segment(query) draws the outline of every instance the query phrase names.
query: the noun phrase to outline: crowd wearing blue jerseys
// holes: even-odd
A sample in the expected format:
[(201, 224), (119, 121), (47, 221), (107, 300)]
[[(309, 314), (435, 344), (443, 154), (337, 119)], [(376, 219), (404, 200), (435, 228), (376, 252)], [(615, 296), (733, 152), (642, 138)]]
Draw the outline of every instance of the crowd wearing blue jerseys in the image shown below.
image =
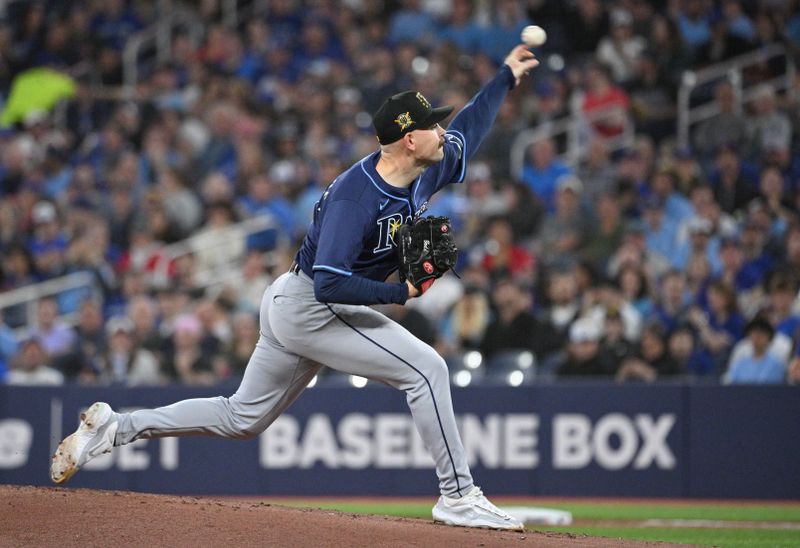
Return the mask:
[[(264, 288), (291, 265), (321, 194), (342, 170), (378, 149), (371, 117), (385, 98), (405, 89), (420, 90), (432, 104), (461, 106), (491, 78), (528, 23), (547, 29), (548, 43), (534, 51), (543, 64), (508, 97), (460, 183), (434, 195), (425, 214), (450, 216), (460, 249), (458, 277), (447, 274), (421, 298), (380, 309), (456, 364), (476, 355), (487, 374), (524, 355), (534, 358), (539, 378), (591, 377), (643, 382), (680, 378), (729, 383), (792, 383), (800, 381), (800, 104), (772, 79), (785, 71), (786, 60), (769, 59), (743, 72), (743, 85), (752, 92), (740, 103), (738, 83), (723, 77), (697, 91), (715, 106), (713, 115), (692, 126), (687, 143), (676, 141), (677, 92), (684, 71), (710, 66), (773, 44), (783, 45), (792, 64), (800, 46), (798, 1), (682, 0), (667, 3), (643, 0), (539, 0), (269, 1), (228, 25), (223, 1), (172, 3), (195, 22), (170, 34), (169, 60), (141, 57), (136, 86), (126, 87), (123, 53), (133, 36), (158, 24), (160, 2), (105, 2), (11, 1), (0, 15), (0, 295), (76, 272), (90, 273), (91, 285), (3, 308), (0, 324), (0, 382), (15, 384), (210, 384), (240, 377), (258, 337), (258, 308)], [(578, 111), (588, 118), (578, 160), (563, 154), (570, 142), (546, 128)], [(35, 109), (25, 80), (45, 74), (64, 101)], [(510, 152), (519, 134), (536, 127), (543, 133), (526, 148), (522, 167), (512, 164)], [(266, 218), (270, 227), (245, 232), (238, 222)], [(615, 143), (631, 127), (632, 139), (621, 149)]]

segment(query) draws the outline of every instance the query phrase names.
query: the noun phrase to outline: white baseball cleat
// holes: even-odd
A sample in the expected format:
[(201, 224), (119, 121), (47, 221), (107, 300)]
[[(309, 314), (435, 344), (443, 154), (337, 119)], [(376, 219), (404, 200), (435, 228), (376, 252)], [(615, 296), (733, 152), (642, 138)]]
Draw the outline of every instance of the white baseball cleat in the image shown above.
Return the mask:
[(432, 512), (434, 522), (440, 522), (448, 525), (518, 531), (524, 531), (524, 524), (498, 508), (485, 497), (479, 487), (475, 486), (466, 495), (460, 498), (452, 498), (441, 495)]
[(106, 402), (96, 402), (86, 412), (81, 414), (81, 421), (76, 431), (61, 442), (52, 458), (51, 465), (51, 477), (52, 481), (59, 484), (65, 482), (77, 472), (87, 462), (99, 455), (111, 452), (116, 432), (118, 428), (118, 422), (112, 409)]

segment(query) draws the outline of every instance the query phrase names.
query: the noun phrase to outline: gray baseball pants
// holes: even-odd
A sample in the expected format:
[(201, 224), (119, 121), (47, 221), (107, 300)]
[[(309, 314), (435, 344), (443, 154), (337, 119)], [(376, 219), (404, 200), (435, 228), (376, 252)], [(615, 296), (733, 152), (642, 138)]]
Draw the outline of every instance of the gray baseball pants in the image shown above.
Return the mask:
[(294, 401), (323, 366), (386, 383), (404, 391), (416, 426), (425, 445), (434, 458), (441, 494), (458, 498), (470, 490), (473, 483), (453, 412), (447, 366), (441, 356), (402, 327), (382, 314), (366, 306), (319, 303), (314, 296), (313, 281), (303, 273), (289, 273), (279, 277), (265, 292), (260, 309), (260, 338), (251, 357), (238, 390), (230, 398), (222, 397), (186, 400), (164, 407), (118, 415), (119, 425), (114, 445), (123, 445), (141, 439), (176, 436), (208, 435), (240, 439), (257, 437)]

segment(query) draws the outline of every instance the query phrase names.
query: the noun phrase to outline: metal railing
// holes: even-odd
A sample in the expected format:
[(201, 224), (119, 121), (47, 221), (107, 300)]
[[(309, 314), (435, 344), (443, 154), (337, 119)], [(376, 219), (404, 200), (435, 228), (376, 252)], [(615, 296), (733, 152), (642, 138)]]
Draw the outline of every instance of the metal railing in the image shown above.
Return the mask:
[[(196, 288), (203, 289), (221, 283), (229, 277), (232, 266), (238, 266), (246, 250), (246, 239), (250, 236), (266, 230), (272, 229), (276, 226), (272, 217), (268, 215), (261, 215), (214, 231), (206, 230), (184, 240), (163, 246), (158, 253), (159, 259), (151, 276), (147, 281), (154, 287), (165, 287), (170, 280), (172, 264), (181, 257), (191, 254), (204, 253), (212, 257), (216, 256), (226, 260), (208, 261), (196, 271)], [(18, 329), (22, 332), (35, 325), (36, 319), (36, 306), (41, 299), (47, 297), (58, 297), (77, 290), (86, 290), (82, 298), (91, 298), (99, 302), (103, 302), (103, 293), (96, 276), (92, 272), (82, 271), (35, 284), (0, 293), (0, 314), (12, 307), (25, 306), (26, 324)], [(70, 325), (75, 325), (78, 315), (73, 311), (59, 314), (59, 319)]]
[(260, 215), (219, 229), (204, 231), (181, 241), (170, 244), (161, 249), (159, 257), (151, 283), (157, 286), (164, 286), (169, 282), (171, 266), (177, 260), (186, 255), (203, 254), (207, 259), (194, 270), (195, 280), (202, 289), (225, 280), (230, 273), (231, 262), (243, 259), (247, 237), (276, 227), (273, 218), (268, 215)]
[(719, 106), (713, 101), (691, 107), (691, 95), (698, 88), (727, 77), (733, 88), (736, 113), (742, 113), (743, 104), (752, 98), (754, 87), (744, 87), (743, 73), (746, 69), (766, 62), (777, 57), (785, 57), (786, 72), (781, 76), (776, 77), (766, 82), (774, 86), (777, 91), (785, 90), (792, 98), (797, 93), (794, 85), (796, 69), (792, 58), (781, 44), (770, 44), (758, 50), (706, 68), (695, 71), (684, 71), (678, 95), (677, 139), (679, 145), (684, 147), (690, 144), (690, 126), (719, 114)]
[[(40, 299), (48, 297), (58, 297), (69, 292), (83, 289), (89, 294), (90, 298), (101, 299), (101, 292), (97, 285), (97, 280), (94, 274), (85, 270), (39, 283), (21, 287), (17, 289), (0, 293), (0, 314), (4, 314), (6, 310), (13, 307), (24, 306), (26, 323), (17, 329), (20, 332), (24, 332), (30, 327), (36, 326), (36, 308)], [(76, 320), (76, 314), (73, 310), (58, 317), (72, 326)]]
[[(566, 136), (566, 148), (560, 156), (568, 165), (575, 165), (580, 161), (593, 135), (592, 122), (599, 121), (619, 114), (620, 107), (614, 106), (597, 110), (588, 114), (582, 111), (583, 94), (575, 93), (570, 102), (570, 115), (559, 119), (542, 123), (537, 126), (520, 132), (513, 141), (510, 152), (510, 162), (511, 172), (514, 177), (521, 179), (527, 151), (532, 144), (545, 139), (552, 139), (562, 136)], [(633, 145), (635, 136), (633, 120), (629, 114), (619, 119), (622, 123), (622, 132), (617, 136), (604, 139), (610, 152), (627, 148)]]
[(157, 64), (163, 63), (170, 60), (172, 55), (172, 40), (176, 31), (185, 28), (193, 40), (199, 43), (205, 31), (203, 25), (191, 11), (176, 5), (170, 0), (159, 0), (159, 8), (160, 20), (156, 25), (140, 32), (127, 41), (122, 55), (124, 88), (128, 97), (133, 97), (140, 75), (140, 63), (143, 53), (149, 51), (155, 58)]
[[(154, 56), (157, 64), (163, 63), (172, 59), (171, 49), (173, 36), (178, 29), (184, 28), (195, 42), (201, 41), (205, 31), (204, 23), (192, 12), (191, 8), (175, 4), (170, 0), (159, 0), (158, 8), (159, 18), (158, 24), (137, 34), (128, 41), (123, 52), (123, 65), (124, 85), (128, 95), (132, 97), (140, 75), (140, 61), (143, 53), (150, 51)], [(243, 3), (238, 0), (222, 0), (220, 4), (222, 23), (229, 28), (235, 28), (244, 21), (268, 11), (269, 4), (268, 0), (253, 0)]]
[[(677, 138), (679, 146), (689, 145), (689, 133), (691, 126), (719, 113), (719, 106), (713, 101), (692, 107), (690, 103), (692, 92), (698, 88), (725, 77), (729, 79), (734, 89), (736, 111), (741, 113), (744, 104), (752, 98), (754, 87), (744, 87), (743, 72), (749, 68), (778, 57), (785, 57), (786, 72), (766, 82), (774, 86), (777, 91), (785, 90), (793, 99), (798, 92), (795, 88), (796, 68), (785, 47), (779, 44), (772, 44), (755, 51), (707, 68), (683, 73), (681, 86), (678, 93)], [(521, 177), (527, 149), (534, 143), (544, 139), (566, 136), (566, 147), (560, 156), (566, 163), (573, 165), (581, 159), (591, 132), (590, 127), (591, 122), (607, 116), (608, 112), (599, 111), (588, 116), (580, 110), (582, 96), (576, 93), (571, 100), (570, 115), (520, 132), (513, 142), (510, 154), (511, 172), (516, 177)], [(631, 146), (635, 137), (633, 121), (630, 116), (626, 118), (623, 134), (607, 141), (610, 152)]]

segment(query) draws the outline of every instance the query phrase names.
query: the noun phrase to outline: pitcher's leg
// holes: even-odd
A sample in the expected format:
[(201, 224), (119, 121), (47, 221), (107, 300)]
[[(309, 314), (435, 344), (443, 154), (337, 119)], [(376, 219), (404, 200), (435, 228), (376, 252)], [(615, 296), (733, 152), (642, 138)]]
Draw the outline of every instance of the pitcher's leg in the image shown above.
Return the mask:
[(217, 397), (185, 400), (161, 408), (140, 410), (118, 416), (120, 422), (114, 445), (128, 444), (136, 439), (186, 435), (207, 435), (241, 439), (247, 439), (258, 435), (298, 397), (320, 368), (319, 364), (270, 346), (262, 336), (248, 364), (242, 381), (236, 393), (230, 397)]
[(289, 348), (336, 370), (385, 382), (406, 392), (407, 401), (417, 428), (422, 439), (435, 461), (441, 492), (449, 496), (460, 497), (469, 491), (473, 483), (457, 428), (452, 405), (448, 372), (445, 362), (434, 350), (396, 323), (370, 308), (336, 305), (315, 310), (306, 316), (305, 321), (322, 327), (314, 332), (313, 339), (302, 336), (302, 331), (295, 328), (291, 320), (280, 326), (273, 322), (276, 337)]

